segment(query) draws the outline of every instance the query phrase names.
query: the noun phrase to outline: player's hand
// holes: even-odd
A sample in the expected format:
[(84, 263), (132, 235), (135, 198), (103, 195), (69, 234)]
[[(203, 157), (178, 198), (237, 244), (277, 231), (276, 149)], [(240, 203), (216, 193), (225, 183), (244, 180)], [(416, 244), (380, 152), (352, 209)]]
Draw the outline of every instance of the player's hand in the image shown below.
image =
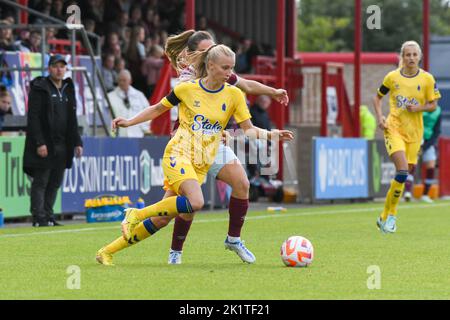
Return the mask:
[(382, 117), (377, 119), (377, 125), (379, 129), (383, 130), (383, 131), (387, 129), (386, 119), (383, 115)]
[(288, 130), (281, 130), (275, 129), (269, 132), (271, 132), (271, 137), (273, 137), (278, 136), (279, 140), (284, 141), (290, 141), (294, 139), (294, 133)]
[(221, 138), (222, 143), (227, 144), (228, 141), (231, 141), (232, 137), (230, 133), (226, 130), (225, 130), (223, 131), (222, 132), (222, 140)]
[(282, 89), (275, 89), (275, 93), (272, 96), (272, 98), (283, 105), (287, 106), (289, 102), (289, 98), (286, 90)]
[(37, 153), (40, 157), (44, 158), (48, 156), (48, 152), (46, 144), (41, 146), (37, 148)]
[(406, 107), (406, 109), (410, 112), (418, 112), (423, 111), (422, 107), (418, 105), (411, 104), (407, 104)]
[(121, 127), (125, 128), (129, 126), (129, 121), (126, 119), (122, 117), (116, 117), (112, 122), (112, 129), (114, 130), (120, 127)]

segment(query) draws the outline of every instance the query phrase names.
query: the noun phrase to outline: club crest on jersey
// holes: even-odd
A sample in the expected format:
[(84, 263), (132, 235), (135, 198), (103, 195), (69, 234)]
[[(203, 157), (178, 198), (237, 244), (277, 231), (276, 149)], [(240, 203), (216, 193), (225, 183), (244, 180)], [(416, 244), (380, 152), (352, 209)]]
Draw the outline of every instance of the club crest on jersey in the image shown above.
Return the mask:
[(194, 122), (191, 127), (193, 131), (197, 131), (202, 130), (202, 133), (205, 134), (212, 135), (221, 132), (223, 128), (222, 127), (218, 121), (217, 121), (213, 124), (204, 116), (200, 114), (198, 114), (194, 116)]

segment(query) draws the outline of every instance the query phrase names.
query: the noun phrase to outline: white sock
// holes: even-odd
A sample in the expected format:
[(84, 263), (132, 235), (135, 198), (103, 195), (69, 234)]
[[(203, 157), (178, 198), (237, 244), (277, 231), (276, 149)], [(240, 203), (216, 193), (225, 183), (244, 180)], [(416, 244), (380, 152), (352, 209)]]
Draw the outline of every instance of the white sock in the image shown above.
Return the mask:
[(228, 236), (228, 241), (232, 243), (235, 243), (240, 241), (240, 237), (232, 237), (228, 235), (227, 238)]

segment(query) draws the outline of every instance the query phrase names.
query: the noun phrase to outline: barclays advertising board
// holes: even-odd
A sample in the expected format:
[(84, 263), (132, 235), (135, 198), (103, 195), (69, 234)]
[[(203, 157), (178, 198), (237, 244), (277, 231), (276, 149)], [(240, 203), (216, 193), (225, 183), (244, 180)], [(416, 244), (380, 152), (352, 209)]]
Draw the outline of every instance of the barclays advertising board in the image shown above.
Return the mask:
[(313, 193), (315, 199), (320, 200), (367, 198), (369, 195), (368, 156), (368, 144), (365, 139), (349, 138), (313, 138), (313, 166), (314, 174)]

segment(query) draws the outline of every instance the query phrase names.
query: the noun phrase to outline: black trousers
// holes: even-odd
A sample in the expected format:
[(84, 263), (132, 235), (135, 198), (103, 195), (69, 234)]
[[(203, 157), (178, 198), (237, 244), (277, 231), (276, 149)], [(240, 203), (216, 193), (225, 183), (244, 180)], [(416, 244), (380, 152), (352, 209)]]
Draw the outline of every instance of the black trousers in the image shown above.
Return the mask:
[(30, 204), (31, 206), (30, 210), (33, 218), (33, 222), (38, 222), (42, 223), (54, 220), (54, 216), (53, 207), (55, 203), (58, 191), (62, 183), (66, 164), (66, 147), (63, 145), (57, 145), (55, 148), (55, 155), (52, 156), (53, 167), (50, 169), (35, 169), (34, 175), (31, 186)]

